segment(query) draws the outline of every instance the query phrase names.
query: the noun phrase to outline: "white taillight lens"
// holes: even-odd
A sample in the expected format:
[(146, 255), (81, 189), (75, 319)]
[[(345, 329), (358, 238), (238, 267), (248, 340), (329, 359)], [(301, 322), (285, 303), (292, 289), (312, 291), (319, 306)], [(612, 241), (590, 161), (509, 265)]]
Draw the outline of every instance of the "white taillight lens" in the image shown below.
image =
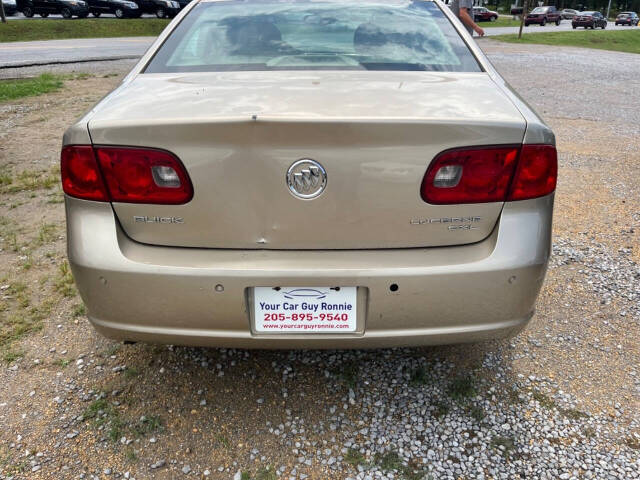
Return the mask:
[(167, 188), (179, 188), (181, 185), (180, 179), (176, 171), (172, 167), (166, 166), (161, 166), (157, 165), (152, 167), (152, 175), (155, 183), (158, 187)]
[(459, 182), (462, 175), (463, 167), (460, 165), (448, 165), (440, 168), (435, 175), (433, 183), (434, 187), (439, 188), (451, 188), (457, 186)]

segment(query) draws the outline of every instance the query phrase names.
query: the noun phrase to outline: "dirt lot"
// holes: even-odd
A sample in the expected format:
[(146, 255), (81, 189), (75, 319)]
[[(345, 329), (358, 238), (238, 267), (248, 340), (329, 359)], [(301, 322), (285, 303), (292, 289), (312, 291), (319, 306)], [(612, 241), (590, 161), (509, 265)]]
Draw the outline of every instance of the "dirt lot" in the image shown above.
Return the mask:
[[(89, 325), (65, 260), (64, 204), (57, 179), (60, 141), (64, 128), (117, 83), (123, 71), (68, 81), (61, 92), (0, 105), (0, 478), (214, 478), (218, 479), (331, 478), (640, 478), (640, 134), (639, 108), (627, 105), (640, 71), (637, 56), (597, 51), (599, 71), (589, 70), (590, 53), (579, 55), (573, 49), (555, 49), (553, 55), (535, 46), (517, 47), (486, 41), (482, 44), (499, 70), (547, 120), (557, 134), (560, 170), (554, 226), (554, 255), (535, 318), (527, 330), (514, 339), (468, 346), (352, 352), (271, 352), (118, 344), (98, 336)], [(523, 67), (533, 58), (541, 61), (536, 71)], [(593, 95), (599, 103), (575, 102)]]

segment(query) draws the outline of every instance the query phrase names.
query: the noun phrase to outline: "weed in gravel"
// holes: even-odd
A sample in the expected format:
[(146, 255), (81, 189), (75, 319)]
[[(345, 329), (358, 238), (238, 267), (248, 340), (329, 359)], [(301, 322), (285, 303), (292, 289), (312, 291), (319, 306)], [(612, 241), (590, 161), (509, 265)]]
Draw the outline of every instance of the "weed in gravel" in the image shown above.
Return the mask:
[(7, 193), (14, 193), (28, 191), (33, 191), (43, 189), (50, 189), (59, 183), (59, 168), (56, 167), (49, 170), (31, 171), (33, 170), (25, 170), (16, 175), (12, 182), (4, 187), (0, 186), (0, 191)]
[(589, 415), (579, 410), (572, 408), (566, 409), (558, 407), (558, 411), (564, 416), (572, 420), (578, 420), (584, 418), (588, 418)]
[(57, 225), (50, 223), (44, 223), (40, 228), (38, 232), (38, 236), (36, 242), (36, 246), (44, 245), (52, 242), (57, 239)]
[(347, 452), (344, 457), (344, 461), (349, 464), (355, 467), (362, 465), (366, 463), (365, 457), (356, 449), (350, 448)]
[(54, 287), (56, 291), (64, 297), (70, 297), (74, 296), (76, 292), (74, 283), (74, 279), (67, 261), (60, 264), (59, 269), (58, 275), (54, 282)]
[(70, 362), (70, 360), (68, 359), (59, 359), (55, 361), (54, 364), (63, 368), (65, 368)]
[(72, 317), (75, 318), (86, 315), (86, 308), (84, 304), (77, 304), (72, 307)]
[(250, 476), (249, 472), (245, 471), (242, 471), (241, 473), (240, 480), (251, 480), (251, 476)]
[(348, 363), (344, 364), (339, 368), (334, 371), (338, 376), (342, 383), (351, 388), (355, 388), (358, 379), (359, 367), (357, 363), (353, 362)]
[(132, 367), (126, 367), (124, 371), (124, 375), (126, 379), (131, 379), (136, 377), (139, 375), (139, 371), (136, 368)]
[(418, 386), (425, 385), (429, 379), (427, 370), (421, 366), (412, 370), (410, 377), (410, 384), (413, 386)]
[(275, 471), (276, 470), (269, 466), (267, 467), (260, 467), (257, 472), (255, 476), (255, 480), (277, 480), (277, 475)]
[(103, 412), (105, 412), (111, 408), (107, 400), (103, 398), (101, 398), (92, 402), (87, 408), (83, 414), (83, 418), (86, 420), (93, 419)]
[(467, 400), (476, 395), (475, 380), (471, 375), (460, 375), (455, 378), (448, 387), (448, 394), (453, 400), (460, 401)]
[(100, 398), (89, 404), (82, 417), (86, 420), (93, 420), (94, 424), (100, 429), (106, 431), (109, 438), (112, 442), (116, 442), (122, 437), (126, 427), (125, 422), (120, 418), (119, 414), (113, 406), (104, 398)]
[(532, 394), (533, 399), (537, 401), (541, 406), (548, 409), (553, 409), (557, 407), (555, 401), (548, 396), (541, 392), (537, 391), (533, 391)]
[(132, 463), (137, 461), (137, 456), (135, 450), (132, 448), (130, 448), (126, 450), (125, 456), (127, 460), (128, 461)]
[(139, 436), (143, 436), (154, 432), (163, 430), (163, 426), (161, 418), (158, 416), (149, 415), (151, 416), (142, 416), (137, 424), (133, 425), (133, 431)]
[(231, 447), (231, 443), (229, 439), (225, 436), (222, 434), (217, 434), (215, 438), (216, 443), (226, 449), (230, 449)]
[(472, 405), (469, 409), (469, 414), (472, 418), (478, 422), (481, 422), (485, 417), (485, 412), (483, 408), (481, 406), (477, 405)]
[(439, 419), (448, 414), (450, 410), (450, 406), (446, 403), (442, 401), (438, 400), (434, 402), (435, 409), (434, 413), (435, 417)]
[(3, 187), (11, 184), (13, 181), (12, 177), (8, 173), (2, 172), (4, 173), (0, 173), (0, 187)]
[(492, 438), (491, 442), (491, 446), (497, 450), (503, 453), (505, 456), (510, 457), (515, 449), (515, 443), (513, 439), (509, 437), (501, 436), (497, 436)]
[(376, 456), (375, 460), (382, 470), (386, 472), (393, 470), (402, 471), (403, 467), (402, 461), (400, 456), (396, 452), (392, 451), (381, 455)]
[(23, 357), (25, 353), (23, 351), (11, 350), (7, 350), (3, 352), (2, 358), (5, 363), (10, 364), (15, 361)]
[(27, 285), (23, 282), (17, 281), (9, 284), (9, 288), (7, 290), (7, 294), (16, 300), (21, 308), (25, 308), (29, 306), (30, 302), (30, 298), (28, 289)]

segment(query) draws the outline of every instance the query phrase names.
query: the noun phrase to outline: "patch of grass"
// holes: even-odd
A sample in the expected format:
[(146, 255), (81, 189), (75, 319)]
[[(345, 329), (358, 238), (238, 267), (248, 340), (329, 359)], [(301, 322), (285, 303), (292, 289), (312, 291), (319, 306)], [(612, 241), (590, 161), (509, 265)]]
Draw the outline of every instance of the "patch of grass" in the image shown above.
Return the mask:
[(427, 370), (421, 366), (412, 370), (410, 377), (410, 384), (413, 386), (418, 386), (425, 385), (429, 379)]
[[(40, 76), (31, 78), (4, 80), (0, 80), (0, 102), (4, 102), (24, 97), (36, 96), (58, 90), (63, 87), (63, 81), (58, 75), (46, 74), (41, 74)], [(1, 38), (4, 28), (0, 31)]]
[(144, 436), (150, 433), (163, 430), (163, 424), (161, 418), (158, 416), (149, 415), (151, 416), (143, 416), (133, 427), (133, 431), (139, 436)]
[(501, 436), (497, 436), (492, 438), (490, 445), (495, 449), (503, 453), (508, 457), (510, 457), (515, 449), (515, 443), (513, 439), (509, 437)]
[(127, 425), (121, 418), (117, 410), (104, 398), (99, 398), (91, 403), (84, 412), (83, 416), (85, 420), (92, 420), (97, 427), (101, 427), (106, 432), (109, 439), (113, 442), (118, 442), (125, 432)]
[(58, 359), (54, 364), (63, 368), (64, 368), (69, 365), (70, 361), (69, 359)]
[(337, 375), (343, 384), (351, 388), (355, 388), (357, 383), (359, 371), (359, 365), (355, 362), (350, 362), (337, 367), (332, 372)]
[(523, 34), (520, 40), (517, 38), (517, 34), (512, 34), (492, 36), (490, 39), (512, 43), (542, 44), (556, 46), (569, 46), (617, 51), (640, 54), (640, 37), (637, 33), (637, 29), (631, 29), (627, 31), (616, 31), (590, 30), (571, 32), (555, 32), (543, 33)]
[(385, 472), (393, 470), (399, 471), (399, 472), (403, 470), (403, 466), (401, 457), (394, 451), (390, 451), (382, 455), (376, 455), (376, 462), (380, 467)]
[[(11, 183), (5, 186), (0, 186), (0, 192), (13, 193), (19, 192), (34, 191), (44, 189), (50, 189), (58, 184), (60, 180), (59, 173), (59, 167), (55, 167), (48, 170), (25, 170), (16, 175), (13, 179)], [(0, 91), (2, 87), (2, 83), (0, 80)]]
[(86, 315), (86, 309), (85, 305), (81, 303), (82, 304), (77, 304), (72, 307), (72, 317), (75, 318)]
[(448, 393), (451, 398), (457, 401), (462, 401), (467, 400), (476, 395), (475, 380), (471, 375), (462, 375), (455, 377), (448, 388)]
[(11, 184), (13, 181), (12, 177), (7, 173), (2, 172), (1, 174), (0, 172), (0, 187), (6, 186)]
[(255, 480), (277, 480), (277, 475), (275, 471), (272, 467), (264, 467), (264, 466), (259, 468), (255, 476)]
[(245, 471), (242, 471), (241, 474), (240, 479), (243, 480), (251, 480), (251, 476), (250, 476), (249, 472)]
[(52, 242), (57, 239), (57, 225), (50, 223), (44, 223), (40, 228), (38, 232), (38, 236), (36, 242), (38, 246), (47, 244)]
[(81, 21), (72, 21), (53, 19), (42, 20), (38, 19), (31, 19), (26, 22), (7, 22), (0, 31), (0, 42), (79, 38), (129, 37), (132, 36), (156, 36), (160, 34), (170, 20), (160, 19), (129, 19), (124, 21), (113, 18), (103, 18), (99, 19), (85, 19)]
[(478, 422), (481, 422), (485, 417), (485, 413), (484, 409), (480, 406), (476, 405), (472, 405), (469, 409), (469, 413), (472, 418)]
[(559, 412), (564, 416), (570, 419), (574, 420), (578, 420), (584, 418), (588, 418), (587, 414), (579, 410), (572, 408), (566, 409), (558, 407)]
[(499, 16), (497, 20), (493, 22), (478, 22), (478, 25), (484, 29), (488, 28), (497, 27), (519, 27), (520, 24), (520, 20), (514, 20), (510, 17)]
[(136, 368), (132, 367), (129, 367), (125, 368), (124, 373), (125, 378), (130, 379), (137, 377), (139, 375), (139, 371)]
[(2, 358), (5, 363), (10, 364), (24, 356), (24, 351), (11, 350), (7, 350), (3, 352)]
[(438, 418), (441, 418), (449, 413), (450, 409), (450, 406), (446, 403), (441, 401), (437, 401), (434, 403), (435, 409), (434, 415)]
[(344, 461), (349, 464), (355, 467), (361, 465), (365, 465), (366, 463), (365, 457), (356, 449), (350, 448), (344, 456)]
[(231, 447), (231, 443), (229, 439), (225, 436), (222, 434), (217, 434), (215, 438), (216, 443), (226, 449), (230, 449)]
[(54, 287), (56, 291), (64, 297), (73, 297), (76, 293), (73, 275), (72, 274), (68, 263), (69, 262), (65, 261), (59, 265), (59, 270), (58, 275), (54, 282)]
[(105, 398), (99, 398), (91, 403), (87, 408), (83, 414), (83, 418), (86, 420), (94, 419), (102, 412), (107, 412), (112, 408), (108, 402)]
[(132, 463), (137, 461), (137, 456), (135, 450), (132, 448), (128, 448), (125, 454), (127, 461), (131, 462)]
[(30, 305), (30, 301), (29, 292), (26, 284), (23, 282), (17, 281), (19, 282), (13, 282), (9, 284), (9, 288), (7, 289), (7, 293), (16, 300), (21, 308), (25, 308)]
[[(5, 350), (9, 348), (12, 343), (27, 334), (42, 329), (42, 321), (51, 311), (54, 305), (53, 301), (48, 299), (37, 305), (31, 306), (31, 301), (29, 291), (26, 285), (22, 282), (9, 283), (9, 288), (6, 290), (17, 303), (19, 310), (1, 317), (0, 318), (0, 348)], [(8, 307), (3, 304), (2, 306), (5, 311)]]

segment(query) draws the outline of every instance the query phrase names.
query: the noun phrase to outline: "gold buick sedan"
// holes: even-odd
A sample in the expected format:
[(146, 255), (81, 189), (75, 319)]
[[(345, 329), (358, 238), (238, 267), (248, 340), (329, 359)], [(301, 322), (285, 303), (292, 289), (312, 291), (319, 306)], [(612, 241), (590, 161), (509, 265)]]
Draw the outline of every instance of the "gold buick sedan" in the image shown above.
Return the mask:
[(549, 258), (557, 159), (554, 135), (533, 110), (506, 84), (446, 5), (438, 1), (370, 0), (194, 0), (169, 25), (120, 85), (64, 133), (61, 167), (66, 206), (69, 260), (91, 322), (100, 333), (119, 340), (250, 348), (351, 348), (421, 345), (477, 341), (513, 335), (526, 326), (532, 316)]

